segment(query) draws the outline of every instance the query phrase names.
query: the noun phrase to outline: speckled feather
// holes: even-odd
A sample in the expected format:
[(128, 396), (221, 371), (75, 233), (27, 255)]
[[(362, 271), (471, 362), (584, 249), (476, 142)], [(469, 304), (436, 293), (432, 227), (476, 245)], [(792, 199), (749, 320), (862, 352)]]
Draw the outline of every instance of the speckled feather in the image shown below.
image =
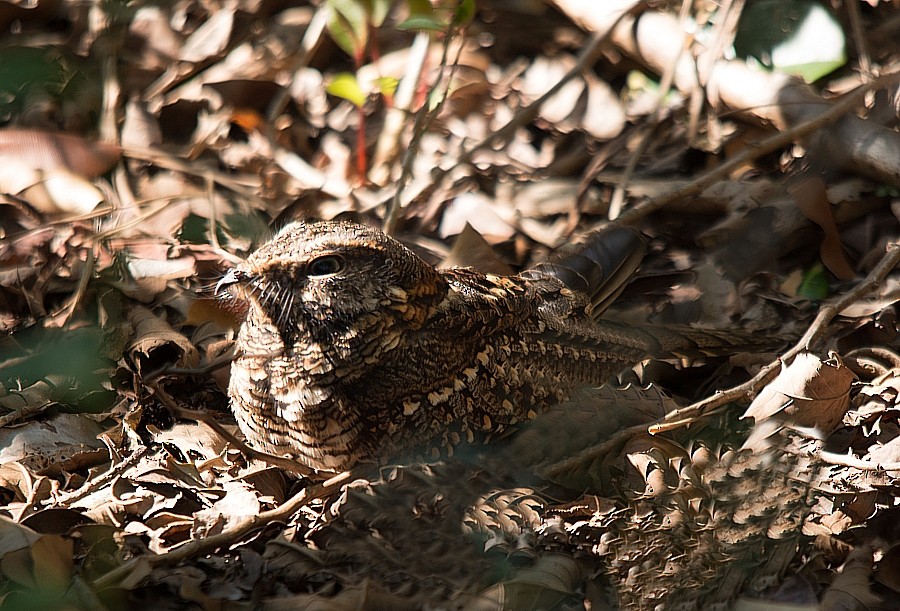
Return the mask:
[(361, 461), (383, 460), (409, 448), (426, 444), (450, 450), (458, 444), (485, 441), (568, 397), (573, 389), (584, 384), (600, 385), (624, 367), (649, 356), (730, 346), (727, 334), (689, 330), (641, 329), (596, 319), (636, 269), (643, 252), (643, 241), (630, 228), (610, 227), (591, 237), (579, 251), (513, 276), (492, 275), (461, 268), (438, 271), (400, 243), (373, 228), (343, 222), (290, 224), (219, 283), (247, 298), (251, 307), (237, 338), (239, 354), (232, 367), (229, 395), (240, 429), (254, 446), (272, 454), (292, 456), (316, 470), (344, 470)]

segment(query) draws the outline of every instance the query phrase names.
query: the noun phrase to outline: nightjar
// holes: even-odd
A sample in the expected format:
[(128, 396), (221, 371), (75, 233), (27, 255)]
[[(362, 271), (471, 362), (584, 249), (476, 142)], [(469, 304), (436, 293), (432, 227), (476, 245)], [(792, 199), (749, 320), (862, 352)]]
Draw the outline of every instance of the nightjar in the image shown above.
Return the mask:
[(639, 264), (644, 248), (640, 234), (626, 227), (610, 226), (590, 236), (578, 251), (511, 276), (486, 274), (462, 267), (439, 271), (402, 244), (374, 228), (348, 222), (296, 223), (289, 225), (221, 280), (218, 288), (248, 300), (250, 309), (237, 337), (238, 354), (232, 366), (229, 396), (239, 427), (253, 446), (271, 454), (290, 456), (317, 470), (346, 470), (361, 461), (379, 461), (418, 446), (451, 450), (461, 443), (486, 442), (511, 427), (566, 399), (577, 386), (602, 384), (621, 369), (650, 356), (730, 347), (728, 332), (640, 328), (598, 319), (600, 312), (616, 297)]

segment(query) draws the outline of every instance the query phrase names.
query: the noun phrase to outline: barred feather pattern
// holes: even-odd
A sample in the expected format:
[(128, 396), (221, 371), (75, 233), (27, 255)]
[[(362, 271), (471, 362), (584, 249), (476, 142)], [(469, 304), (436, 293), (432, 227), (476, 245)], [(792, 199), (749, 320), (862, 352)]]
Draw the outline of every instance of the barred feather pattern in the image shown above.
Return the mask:
[(372, 228), (348, 222), (300, 223), (289, 225), (220, 281), (220, 289), (249, 300), (249, 312), (237, 338), (239, 354), (233, 365), (229, 393), (238, 424), (249, 441), (264, 452), (293, 457), (312, 468), (331, 471), (347, 469), (362, 461), (379, 461), (414, 448), (431, 448), (432, 453), (451, 452), (460, 445), (486, 442), (568, 398), (575, 387), (602, 384), (621, 369), (650, 356), (730, 351), (735, 342), (733, 333), (679, 329), (636, 328), (599, 319), (601, 312), (635, 271), (643, 251), (643, 242), (634, 230), (612, 226), (591, 236), (580, 250), (513, 276), (483, 274), (464, 267), (438, 271), (397, 241)]

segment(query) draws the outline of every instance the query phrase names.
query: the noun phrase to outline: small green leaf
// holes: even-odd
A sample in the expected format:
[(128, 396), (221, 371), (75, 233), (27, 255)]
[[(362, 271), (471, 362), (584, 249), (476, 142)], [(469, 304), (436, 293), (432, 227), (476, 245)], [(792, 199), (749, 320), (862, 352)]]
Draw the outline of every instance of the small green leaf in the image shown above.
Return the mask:
[(434, 8), (429, 0), (407, 0), (406, 4), (410, 17), (434, 16)]
[(447, 27), (447, 23), (434, 16), (413, 16), (400, 23), (395, 27), (399, 30), (410, 31), (444, 31)]
[(464, 26), (471, 22), (474, 18), (476, 11), (476, 5), (475, 0), (460, 0), (454, 13), (453, 24), (457, 26)]
[(734, 41), (734, 48), (737, 55), (745, 59), (753, 58), (767, 68), (783, 73), (801, 76), (806, 82), (814, 82), (846, 63), (846, 41), (840, 24), (828, 10), (817, 0), (757, 0), (748, 4), (741, 15)]
[(813, 301), (820, 301), (824, 299), (828, 296), (828, 281), (824, 267), (821, 263), (816, 263), (804, 273), (801, 283), (797, 290), (798, 296), (804, 297)]
[(326, 7), (328, 11), (327, 26), (330, 34), (337, 44), (349, 55), (355, 58), (361, 56), (367, 44), (368, 38), (367, 9), (360, 0), (326, 0)]
[(388, 14), (393, 1), (391, 0), (370, 0), (367, 4), (367, 8), (369, 16), (369, 23), (374, 27), (378, 27), (382, 25)]
[(359, 108), (363, 107), (367, 99), (366, 95), (362, 90), (355, 75), (348, 73), (339, 73), (331, 80), (326, 89), (328, 93), (335, 96), (349, 101)]
[(375, 83), (378, 88), (378, 91), (383, 95), (393, 95), (397, 88), (399, 82), (398, 78), (385, 76), (375, 79)]

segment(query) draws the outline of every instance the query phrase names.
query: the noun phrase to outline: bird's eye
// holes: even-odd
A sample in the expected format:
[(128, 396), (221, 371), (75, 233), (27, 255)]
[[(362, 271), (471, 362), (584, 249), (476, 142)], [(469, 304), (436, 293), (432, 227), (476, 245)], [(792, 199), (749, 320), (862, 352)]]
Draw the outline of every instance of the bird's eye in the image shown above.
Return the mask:
[(337, 255), (324, 255), (316, 258), (309, 262), (307, 269), (308, 275), (312, 277), (322, 277), (336, 274), (343, 270), (344, 266), (344, 259)]

